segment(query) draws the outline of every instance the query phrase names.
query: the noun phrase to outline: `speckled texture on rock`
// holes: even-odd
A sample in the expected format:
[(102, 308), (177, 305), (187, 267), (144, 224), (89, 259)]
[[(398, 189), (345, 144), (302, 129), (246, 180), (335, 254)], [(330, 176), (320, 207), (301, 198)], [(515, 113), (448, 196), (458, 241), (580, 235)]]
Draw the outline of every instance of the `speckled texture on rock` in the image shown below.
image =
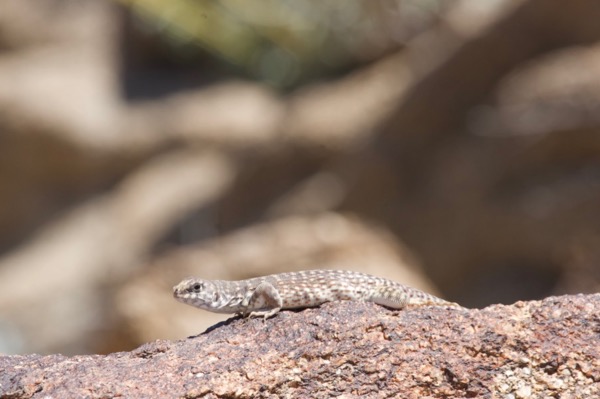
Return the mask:
[(147, 344), (133, 351), (101, 356), (0, 356), (0, 394), (5, 398), (116, 397), (212, 398), (223, 397), (250, 398), (284, 397), (339, 398), (365, 397), (528, 398), (550, 397), (573, 398), (600, 398), (600, 294), (557, 297), (507, 306), (497, 305), (480, 310), (434, 307), (392, 311), (370, 303), (344, 302), (329, 303), (317, 308), (295, 312), (283, 311), (272, 319), (231, 319), (196, 337), (175, 342), (159, 341)]

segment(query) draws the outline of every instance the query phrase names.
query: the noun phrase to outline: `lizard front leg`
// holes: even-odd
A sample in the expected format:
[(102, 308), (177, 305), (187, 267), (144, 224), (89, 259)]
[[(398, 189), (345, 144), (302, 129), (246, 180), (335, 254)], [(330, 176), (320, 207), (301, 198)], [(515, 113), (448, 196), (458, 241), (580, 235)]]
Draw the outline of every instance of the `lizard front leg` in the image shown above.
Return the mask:
[(242, 315), (252, 317), (263, 317), (266, 319), (274, 315), (281, 310), (282, 304), (282, 300), (278, 290), (269, 282), (263, 281), (248, 295), (244, 299), (241, 304), (242, 308), (243, 308)]

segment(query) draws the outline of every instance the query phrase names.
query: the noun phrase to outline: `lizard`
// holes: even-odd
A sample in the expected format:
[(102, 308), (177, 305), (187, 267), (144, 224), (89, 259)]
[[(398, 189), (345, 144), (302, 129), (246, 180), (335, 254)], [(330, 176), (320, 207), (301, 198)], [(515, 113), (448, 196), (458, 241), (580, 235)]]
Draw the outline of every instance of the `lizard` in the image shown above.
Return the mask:
[(236, 281), (218, 280), (207, 280), (191, 277), (183, 280), (173, 288), (173, 295), (176, 300), (192, 306), (216, 313), (233, 313), (248, 317), (271, 317), (283, 309), (293, 309), (315, 307), (327, 302), (342, 300), (369, 301), (392, 309), (401, 309), (407, 306), (420, 306), (431, 305), (461, 307), (458, 304), (444, 300), (435, 296), (391, 280), (359, 272), (339, 270), (309, 270), (276, 274)]

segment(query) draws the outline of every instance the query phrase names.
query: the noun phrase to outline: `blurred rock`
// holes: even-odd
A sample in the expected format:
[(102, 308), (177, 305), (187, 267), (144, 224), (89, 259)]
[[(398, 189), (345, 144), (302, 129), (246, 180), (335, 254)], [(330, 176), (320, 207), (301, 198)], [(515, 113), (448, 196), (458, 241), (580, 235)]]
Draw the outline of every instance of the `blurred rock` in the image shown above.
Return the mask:
[(0, 259), (0, 314), (4, 322), (17, 331), (28, 350), (38, 352), (87, 352), (95, 350), (93, 333), (109, 330), (114, 319), (112, 309), (107, 308), (106, 290), (129, 276), (142, 265), (159, 238), (166, 232), (173, 222), (192, 210), (202, 206), (209, 206), (227, 187), (233, 177), (233, 171), (227, 159), (217, 154), (203, 151), (183, 150), (158, 157), (125, 180), (115, 190), (80, 207), (47, 227), (29, 242)]
[(297, 93), (289, 99), (289, 114), (285, 120), (286, 138), (302, 146), (325, 147), (331, 150), (349, 151), (364, 144), (373, 135), (373, 130), (380, 121), (389, 116), (393, 109), (393, 105), (405, 92), (413, 77), (408, 69), (406, 57), (401, 52), (385, 58), (371, 66), (367, 67), (336, 81), (307, 87)]

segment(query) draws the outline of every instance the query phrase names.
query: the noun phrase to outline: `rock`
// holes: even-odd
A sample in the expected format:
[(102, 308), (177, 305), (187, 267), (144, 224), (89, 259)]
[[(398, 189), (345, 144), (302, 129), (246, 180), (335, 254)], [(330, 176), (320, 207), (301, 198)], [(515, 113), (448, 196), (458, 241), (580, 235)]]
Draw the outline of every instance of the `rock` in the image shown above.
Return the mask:
[(89, 356), (36, 355), (0, 357), (0, 395), (4, 398), (115, 397), (211, 398), (224, 397), (309, 397), (313, 398), (388, 397), (420, 398), (427, 397), (465, 398), (524, 397), (562, 397), (585, 398), (600, 397), (600, 294), (553, 297), (541, 301), (519, 302), (510, 306), (496, 305), (480, 310), (429, 307), (394, 311), (369, 303), (345, 302), (324, 304), (321, 308), (282, 312), (270, 320), (233, 318), (212, 327), (200, 335), (179, 341), (154, 341), (129, 352)]

